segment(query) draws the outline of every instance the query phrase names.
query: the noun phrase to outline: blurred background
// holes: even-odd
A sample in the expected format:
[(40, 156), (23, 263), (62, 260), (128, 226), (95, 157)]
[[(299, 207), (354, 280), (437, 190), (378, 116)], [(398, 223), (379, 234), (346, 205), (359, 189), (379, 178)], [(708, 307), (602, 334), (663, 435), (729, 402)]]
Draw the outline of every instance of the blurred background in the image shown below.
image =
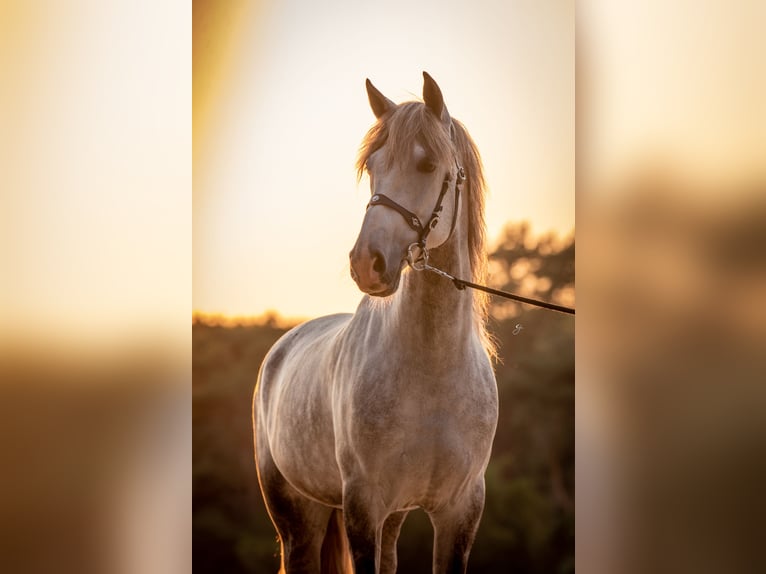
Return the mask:
[(185, 573), (191, 571), (191, 500), (190, 345), (189, 312), (191, 305), (191, 7), (184, 1), (133, 0), (129, 2), (0, 0), (0, 571), (20, 573)]
[[(284, 331), (302, 319), (355, 309), (362, 296), (348, 274), (348, 253), (355, 241), (369, 196), (369, 181), (356, 182), (355, 159), (362, 138), (374, 122), (363, 83), (367, 78), (396, 103), (421, 98), (423, 69), (438, 81), (451, 114), (464, 123), (480, 149), (489, 186), (486, 212), (492, 285), (530, 296), (574, 306), (574, 2), (396, 2), (379, 5), (339, 0), (320, 4), (301, 2), (193, 2), (193, 50), (194, 140), (193, 247), (193, 547), (195, 572), (275, 572), (279, 565), (277, 537), (261, 501), (252, 455), (251, 400), (258, 367), (268, 349)], [(573, 572), (574, 560), (574, 318), (495, 301), (490, 328), (501, 344), (497, 372), (502, 411), (488, 476), (487, 506), (470, 563), (470, 572)], [(430, 572), (432, 529), (424, 512), (410, 514), (399, 542), (400, 572)]]
[(577, 365), (577, 567), (584, 572), (722, 573), (766, 571), (762, 545), (766, 459), (766, 116), (765, 3), (752, 1), (600, 2), (585, 0), (577, 3), (577, 288), (578, 292)]
[[(0, 475), (0, 565), (7, 572), (188, 572), (191, 568), (190, 349), (194, 346), (194, 557), (202, 569), (245, 571), (257, 563), (276, 564), (276, 543), (254, 487), (248, 430), (250, 377), (267, 346), (296, 319), (326, 312), (324, 308), (290, 307), (256, 286), (264, 253), (306, 266), (338, 295), (317, 297), (328, 310), (351, 310), (358, 297), (347, 278), (346, 257), (365, 203), (367, 183), (353, 180), (353, 152), (371, 120), (361, 82), (367, 76), (396, 101), (418, 96), (423, 68), (439, 80), (451, 110), (474, 134), (487, 165), (493, 284), (540, 291), (540, 297), (571, 297), (545, 269), (545, 252), (568, 254), (572, 199), (569, 115), (576, 101), (578, 257), (577, 402), (572, 410), (571, 326), (556, 315), (493, 307), (493, 328), (502, 341), (498, 378), (505, 407), (489, 482), (493, 490), (470, 568), (497, 570), (489, 546), (520, 571), (572, 571), (571, 440), (563, 430), (574, 411), (576, 431), (577, 564), (583, 572), (762, 572), (765, 460), (766, 229), (764, 3), (753, 1), (577, 2), (575, 52), (571, 48), (573, 2), (534, 2), (407, 4), (406, 19), (396, 5), (313, 11), (290, 3), (109, 2), (25, 2), (0, 1)], [(326, 194), (344, 215), (308, 234), (321, 258), (272, 243), (273, 233), (240, 251), (242, 219), (257, 235), (277, 193), (262, 193), (266, 185), (296, 193), (303, 188)], [(417, 565), (430, 536), (421, 515), (410, 517), (403, 561)], [(290, 198), (291, 231), (325, 221)], [(526, 287), (522, 255), (540, 264)], [(342, 64), (337, 73), (320, 64), (323, 53)], [(517, 337), (504, 331), (518, 322), (525, 327)], [(542, 249), (551, 230), (559, 247)], [(363, 24), (343, 18), (366, 11)], [(312, 101), (313, 120), (306, 119), (304, 101)], [(231, 270), (242, 267), (241, 292)], [(576, 98), (567, 93), (576, 68)], [(189, 307), (198, 312), (189, 331)], [(290, 158), (290, 145), (306, 147)]]

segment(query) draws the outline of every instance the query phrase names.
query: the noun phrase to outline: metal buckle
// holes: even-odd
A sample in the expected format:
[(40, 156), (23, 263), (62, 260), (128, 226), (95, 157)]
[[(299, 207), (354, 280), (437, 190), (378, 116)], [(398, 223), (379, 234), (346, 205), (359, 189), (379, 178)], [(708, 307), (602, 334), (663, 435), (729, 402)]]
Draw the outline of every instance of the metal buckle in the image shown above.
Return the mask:
[(417, 243), (411, 243), (408, 248), (407, 261), (411, 268), (417, 271), (421, 271), (426, 268), (428, 261), (428, 252), (426, 248)]

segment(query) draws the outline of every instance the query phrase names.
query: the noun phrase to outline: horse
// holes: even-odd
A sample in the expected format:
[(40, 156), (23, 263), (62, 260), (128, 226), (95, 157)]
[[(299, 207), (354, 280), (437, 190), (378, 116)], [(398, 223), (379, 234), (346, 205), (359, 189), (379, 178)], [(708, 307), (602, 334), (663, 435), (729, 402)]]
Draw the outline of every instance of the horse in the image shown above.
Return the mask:
[(492, 362), (494, 347), (486, 329), (487, 297), (456, 288), (447, 279), (424, 271), (423, 259), (453, 274), (482, 281), (485, 273), (484, 178), (478, 149), (462, 123), (451, 117), (438, 84), (424, 71), (423, 100), (394, 104), (366, 79), (368, 100), (377, 121), (363, 139), (357, 162), (358, 179), (368, 173), (372, 196), (350, 256), (350, 275), (364, 294), (355, 313), (325, 316), (303, 323), (284, 334), (268, 352), (258, 373), (253, 402), (255, 456), (259, 485), (282, 550), (280, 572), (353, 572), (365, 574), (396, 572), (396, 541), (408, 511), (421, 507), (428, 515), (434, 530), (433, 573), (464, 573), (485, 502), (485, 474), (497, 425), (498, 397)]

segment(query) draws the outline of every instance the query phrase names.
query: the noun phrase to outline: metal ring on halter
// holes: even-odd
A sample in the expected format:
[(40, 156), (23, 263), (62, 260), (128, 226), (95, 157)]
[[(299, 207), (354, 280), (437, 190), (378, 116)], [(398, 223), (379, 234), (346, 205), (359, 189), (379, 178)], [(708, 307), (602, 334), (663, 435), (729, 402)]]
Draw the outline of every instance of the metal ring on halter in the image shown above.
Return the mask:
[[(428, 252), (425, 247), (418, 243), (413, 243), (409, 245), (408, 250), (407, 261), (411, 268), (418, 271), (422, 271), (426, 268), (428, 260)], [(413, 250), (418, 248), (419, 252), (416, 256)]]

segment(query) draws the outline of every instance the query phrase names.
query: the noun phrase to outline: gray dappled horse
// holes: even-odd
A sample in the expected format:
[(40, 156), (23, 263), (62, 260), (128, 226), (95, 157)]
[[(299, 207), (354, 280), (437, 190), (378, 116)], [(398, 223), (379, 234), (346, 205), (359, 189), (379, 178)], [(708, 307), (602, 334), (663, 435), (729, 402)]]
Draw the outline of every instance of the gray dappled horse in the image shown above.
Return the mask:
[(437, 83), (424, 72), (423, 102), (392, 103), (367, 80), (368, 99), (377, 120), (363, 141), (357, 165), (360, 174), (368, 172), (373, 193), (357, 240), (350, 254), (351, 275), (365, 295), (354, 314), (338, 314), (312, 320), (289, 331), (273, 346), (261, 366), (253, 404), (256, 462), (262, 494), (281, 543), (282, 569), (288, 573), (325, 572), (387, 573), (396, 571), (396, 541), (407, 512), (418, 507), (425, 509), (434, 527), (433, 572), (464, 572), (484, 506), (484, 476), (497, 423), (498, 407), (496, 384), (490, 360), (493, 349), (486, 331), (486, 299), (479, 294), (457, 289), (442, 276), (406, 268), (408, 259), (416, 268), (427, 250), (430, 262), (456, 276), (482, 280), (486, 261), (484, 246), (484, 184), (478, 151), (462, 124), (450, 117)]

